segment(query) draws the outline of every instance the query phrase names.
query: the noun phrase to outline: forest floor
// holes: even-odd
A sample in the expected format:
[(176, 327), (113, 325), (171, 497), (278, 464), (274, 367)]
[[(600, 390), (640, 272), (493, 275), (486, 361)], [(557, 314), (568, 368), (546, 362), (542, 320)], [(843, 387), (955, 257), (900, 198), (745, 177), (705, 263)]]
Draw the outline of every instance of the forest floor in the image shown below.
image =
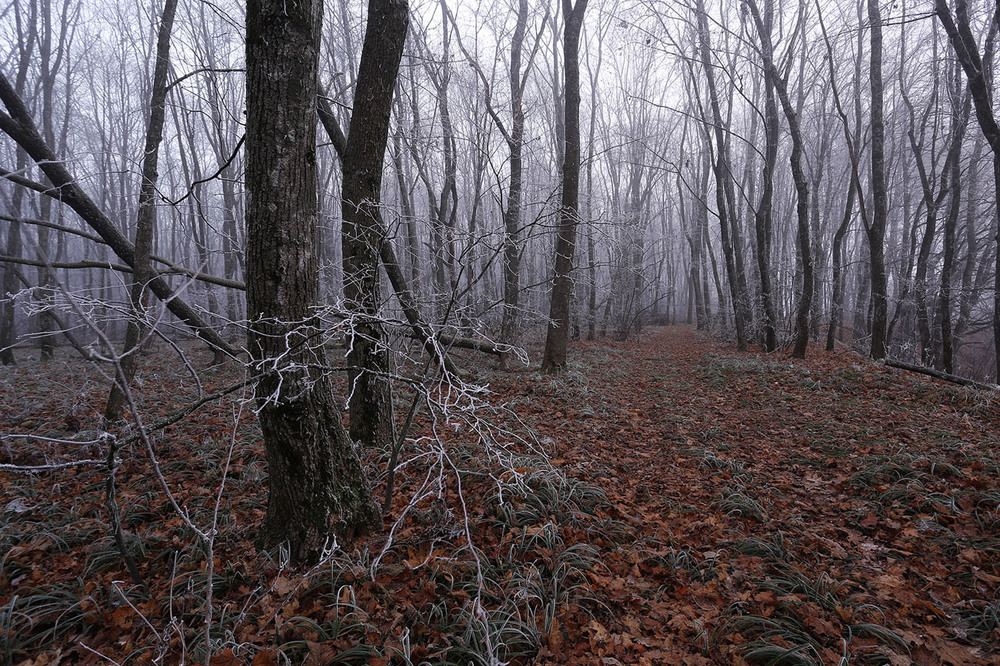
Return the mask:
[[(284, 568), (279, 552), (257, 553), (252, 537), (265, 505), (265, 467), (252, 411), (230, 395), (155, 433), (152, 444), (165, 480), (196, 527), (214, 529), (212, 586), (206, 586), (206, 547), (169, 504), (153, 472), (146, 447), (123, 434), (117, 494), (126, 541), (149, 591), (131, 583), (112, 538), (105, 501), (106, 475), (99, 465), (26, 476), (0, 473), (0, 665), (203, 663), (206, 608), (211, 608), (212, 664), (523, 664), (875, 664), (1000, 664), (1000, 395), (896, 370), (844, 350), (830, 355), (813, 346), (807, 360), (735, 350), (684, 327), (648, 329), (637, 341), (574, 343), (569, 368), (560, 375), (480, 367), (474, 379), (490, 389), (469, 399), (494, 405), (473, 418), (457, 403), (434, 420), (417, 411), (413, 432), (422, 438), (403, 449), (394, 502), (383, 531), (303, 572)], [(43, 369), (32, 360), (0, 372), (0, 415), (5, 433), (32, 433), (35, 439), (3, 439), (0, 463), (28, 465), (104, 456), (98, 444), (71, 449), (57, 441), (95, 426), (107, 383), (69, 356)], [(193, 381), (164, 351), (149, 357), (140, 392), (143, 412), (151, 420), (168, 417), (198, 394)], [(240, 379), (237, 367), (202, 373), (203, 390), (213, 391)], [(388, 452), (372, 452), (367, 463), (381, 500)], [(481, 450), (469, 443), (479, 438), (506, 443)], [(400, 421), (413, 399), (400, 395)]]

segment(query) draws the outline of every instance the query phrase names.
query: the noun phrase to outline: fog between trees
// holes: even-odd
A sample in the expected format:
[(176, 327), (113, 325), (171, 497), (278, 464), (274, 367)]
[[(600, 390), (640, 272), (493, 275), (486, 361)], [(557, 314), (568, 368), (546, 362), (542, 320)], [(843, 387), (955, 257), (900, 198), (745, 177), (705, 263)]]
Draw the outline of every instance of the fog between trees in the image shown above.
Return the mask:
[[(995, 378), (994, 323), (996, 199), (991, 164), (992, 64), (996, 26), (990, 4), (754, 2), (595, 2), (587, 8), (580, 40), (581, 152), (578, 241), (573, 255), (570, 335), (634, 336), (644, 324), (691, 322), (765, 347), (833, 341), (981, 379)], [(559, 214), (565, 137), (564, 12), (559, 2), (503, 4), (414, 2), (392, 104), (379, 211), (423, 321), (513, 343), (546, 325)], [(245, 17), (240, 5), (180, 3), (173, 27), (154, 197), (153, 263), (214, 331), (242, 330), (244, 262)], [(52, 153), (122, 235), (135, 241), (161, 7), (142, 3), (17, 1), (3, 12), (4, 75)], [(123, 263), (69, 207), (6, 179), (3, 190), (5, 253), (5, 347), (38, 333), (40, 345), (59, 344), (58, 330), (78, 325), (73, 311), (26, 316), (62, 289), (88, 298), (89, 312), (114, 338), (121, 334), (129, 277), (92, 264)], [(349, 128), (366, 15), (363, 3), (331, 2), (324, 9), (319, 74), (324, 101), (341, 128)], [(317, 140), (320, 287), (323, 302), (341, 302), (341, 164), (326, 133)], [(4, 172), (46, 185), (46, 174), (7, 137), (0, 145)], [(383, 288), (376, 309), (389, 315), (399, 310), (396, 298)], [(221, 278), (190, 281), (191, 272)]]

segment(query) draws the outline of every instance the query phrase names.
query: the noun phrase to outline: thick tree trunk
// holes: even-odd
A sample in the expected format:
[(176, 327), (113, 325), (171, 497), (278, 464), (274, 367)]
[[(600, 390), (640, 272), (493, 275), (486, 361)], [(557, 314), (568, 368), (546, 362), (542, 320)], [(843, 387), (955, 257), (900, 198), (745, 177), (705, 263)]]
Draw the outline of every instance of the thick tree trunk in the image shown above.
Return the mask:
[(565, 143), (562, 182), (562, 192), (555, 250), (554, 274), (547, 334), (541, 370), (548, 372), (557, 372), (566, 366), (570, 318), (570, 303), (573, 286), (571, 277), (579, 216), (578, 210), (581, 146), (579, 121), (580, 93), (579, 61), (578, 54), (584, 15), (588, 0), (576, 0), (575, 7), (571, 0), (562, 0), (565, 24), (564, 47), (565, 89)]
[(319, 291), (316, 238), (318, 220), (316, 150), (316, 93), (322, 7), (320, 0), (249, 0), (247, 7), (247, 120), (246, 145), (247, 225), (247, 309), (250, 320), (248, 340), (257, 382), (256, 396), (268, 465), (269, 493), (267, 511), (257, 542), (264, 547), (287, 543), (294, 563), (314, 563), (332, 544), (333, 536), (348, 540), (374, 526), (379, 516), (371, 499), (358, 452), (346, 435), (332, 390), (314, 311)]

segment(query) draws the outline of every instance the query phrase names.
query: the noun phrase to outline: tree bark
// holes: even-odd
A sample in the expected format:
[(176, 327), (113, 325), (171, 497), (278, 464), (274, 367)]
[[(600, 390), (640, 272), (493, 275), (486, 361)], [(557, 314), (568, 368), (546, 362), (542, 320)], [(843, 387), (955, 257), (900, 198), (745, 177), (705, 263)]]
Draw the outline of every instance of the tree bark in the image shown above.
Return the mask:
[(866, 228), (869, 248), (872, 309), (870, 356), (877, 360), (884, 358), (887, 352), (888, 300), (884, 247), (888, 213), (888, 196), (886, 187), (884, 101), (882, 70), (882, 20), (877, 0), (867, 0), (867, 4), (871, 35), (870, 71), (871, 87), (871, 155), (873, 211), (870, 223)]
[(565, 138), (561, 202), (555, 250), (554, 273), (548, 326), (542, 368), (546, 372), (556, 372), (566, 367), (570, 317), (570, 301), (572, 294), (572, 272), (579, 212), (578, 204), (581, 148), (579, 114), (581, 100), (578, 51), (584, 16), (588, 0), (576, 0), (575, 7), (572, 0), (562, 0), (564, 18), (565, 118)]
[(247, 227), (247, 310), (250, 321), (248, 339), (256, 382), (256, 396), (268, 467), (269, 493), (267, 511), (257, 542), (262, 548), (286, 543), (295, 564), (316, 562), (336, 537), (347, 540), (375, 526), (379, 514), (371, 499), (358, 452), (343, 428), (329, 378), (314, 310), (319, 292), (316, 238), (318, 219), (316, 149), (316, 95), (322, 7), (321, 0), (250, 0), (246, 8), (247, 116), (246, 145)]
[(389, 361), (385, 331), (378, 318), (380, 304), (379, 251), (386, 239), (378, 211), (393, 96), (409, 22), (406, 0), (369, 0), (367, 27), (359, 68), (352, 114), (343, 161), (342, 212), (343, 225), (342, 238), (345, 304), (357, 318), (349, 335), (350, 435), (367, 446), (385, 445), (394, 442)]

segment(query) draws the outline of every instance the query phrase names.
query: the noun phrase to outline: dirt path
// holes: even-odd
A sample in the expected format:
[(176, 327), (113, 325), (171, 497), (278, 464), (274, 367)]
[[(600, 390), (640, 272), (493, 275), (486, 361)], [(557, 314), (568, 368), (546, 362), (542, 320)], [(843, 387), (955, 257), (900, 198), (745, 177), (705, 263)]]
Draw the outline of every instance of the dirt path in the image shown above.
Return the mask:
[(886, 368), (849, 353), (831, 354), (812, 349), (809, 361), (792, 361), (784, 354), (735, 353), (727, 346), (713, 346), (689, 328), (654, 329), (634, 343), (582, 343), (565, 375), (536, 383), (526, 417), (555, 442), (557, 461), (571, 474), (602, 487), (612, 508), (606, 510), (620, 532), (599, 543), (603, 565), (589, 577), (594, 595), (607, 606), (592, 613), (565, 613), (562, 634), (541, 657), (566, 663), (730, 663), (740, 654), (753, 663), (855, 663), (998, 664), (1000, 555), (1000, 492), (996, 459), (998, 411), (995, 397)]

